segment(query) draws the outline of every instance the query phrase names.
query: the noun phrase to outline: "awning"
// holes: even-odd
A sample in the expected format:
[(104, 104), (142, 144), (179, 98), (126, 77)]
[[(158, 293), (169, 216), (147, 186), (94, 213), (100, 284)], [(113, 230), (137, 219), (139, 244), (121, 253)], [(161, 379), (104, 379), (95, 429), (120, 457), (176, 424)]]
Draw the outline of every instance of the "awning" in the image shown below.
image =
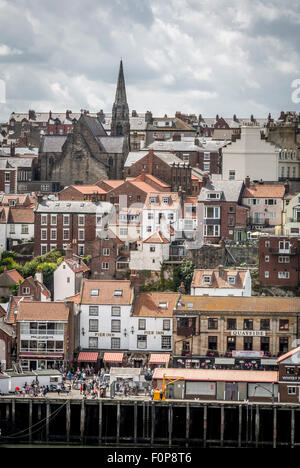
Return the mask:
[(215, 364), (220, 365), (234, 365), (235, 363), (235, 359), (231, 358), (215, 358)]
[(123, 359), (123, 353), (104, 353), (103, 361), (105, 362), (118, 363), (122, 363)]
[(170, 359), (170, 354), (151, 354), (149, 359), (148, 364), (163, 364), (165, 365), (169, 363)]
[(80, 352), (77, 361), (80, 362), (97, 362), (99, 353), (97, 352)]
[(276, 359), (261, 359), (261, 365), (265, 365), (276, 366), (278, 365)]
[(55, 359), (59, 360), (63, 360), (64, 356), (63, 354), (54, 354), (48, 355), (50, 354), (45, 355), (41, 354), (33, 354), (28, 352), (24, 352), (19, 354), (19, 358), (24, 359), (40, 359), (51, 360)]

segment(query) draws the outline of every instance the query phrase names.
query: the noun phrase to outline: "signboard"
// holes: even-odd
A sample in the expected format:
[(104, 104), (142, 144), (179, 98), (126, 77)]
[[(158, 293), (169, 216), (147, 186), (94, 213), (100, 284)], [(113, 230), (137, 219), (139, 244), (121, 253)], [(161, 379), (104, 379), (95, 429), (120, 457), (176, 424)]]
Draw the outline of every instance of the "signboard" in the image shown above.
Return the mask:
[(232, 356), (235, 357), (240, 357), (255, 358), (259, 358), (264, 356), (264, 352), (262, 351), (247, 351), (243, 350), (239, 351), (234, 350), (236, 351), (232, 351)]
[(231, 336), (265, 336), (266, 334), (266, 332), (265, 331), (261, 331), (245, 330), (234, 330), (232, 331), (231, 332)]

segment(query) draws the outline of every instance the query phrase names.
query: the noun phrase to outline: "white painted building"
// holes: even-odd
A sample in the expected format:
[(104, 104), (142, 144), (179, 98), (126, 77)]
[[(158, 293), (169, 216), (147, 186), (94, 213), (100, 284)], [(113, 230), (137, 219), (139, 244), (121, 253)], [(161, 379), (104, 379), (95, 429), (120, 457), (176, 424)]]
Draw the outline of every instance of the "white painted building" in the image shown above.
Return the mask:
[(146, 239), (159, 230), (165, 237), (170, 238), (172, 229), (176, 231), (178, 220), (182, 218), (181, 213), (182, 208), (181, 205), (181, 201), (178, 193), (151, 193), (147, 195), (142, 213), (142, 240)]
[(127, 350), (129, 346), (129, 338), (130, 318), (132, 310), (134, 291), (130, 281), (88, 280), (84, 279), (82, 285), (80, 304), (80, 345), (81, 349), (90, 351), (105, 350)]
[(252, 291), (252, 284), (250, 270), (225, 270), (220, 265), (219, 269), (210, 270), (200, 269), (195, 270), (194, 273), (191, 285), (191, 295), (194, 296), (239, 296), (251, 297)]
[(62, 262), (54, 272), (54, 301), (64, 300), (64, 299), (75, 295), (80, 292), (81, 285), (82, 281), (89, 269), (82, 259), (76, 255), (73, 255), (69, 248), (66, 251), (67, 255)]
[(248, 175), (252, 181), (263, 179), (269, 181), (278, 181), (279, 175), (279, 149), (273, 144), (261, 138), (261, 127), (250, 125), (241, 127), (241, 137), (234, 142), (230, 142), (222, 148), (222, 160), (223, 167), (222, 169), (223, 179), (228, 180), (244, 180)]
[(143, 292), (139, 294), (135, 300), (130, 329), (129, 348), (132, 351), (170, 353), (172, 350), (173, 318), (173, 312), (175, 308), (179, 297), (178, 293)]
[(130, 270), (141, 270), (160, 271), (162, 266), (163, 262), (169, 259), (170, 253), (170, 241), (162, 235), (163, 234), (159, 231), (156, 232), (143, 241), (137, 243), (137, 250), (130, 251), (130, 259), (129, 266)]

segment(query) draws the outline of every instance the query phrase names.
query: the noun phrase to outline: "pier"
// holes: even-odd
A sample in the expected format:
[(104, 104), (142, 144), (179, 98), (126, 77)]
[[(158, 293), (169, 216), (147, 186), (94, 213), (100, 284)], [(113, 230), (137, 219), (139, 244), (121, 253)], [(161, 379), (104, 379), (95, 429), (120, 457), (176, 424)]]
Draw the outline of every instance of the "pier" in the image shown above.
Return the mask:
[(260, 403), (174, 400), (160, 401), (124, 399), (105, 399), (95, 400), (63, 397), (57, 398), (40, 398), (0, 397), (0, 444), (73, 444), (109, 446), (115, 445), (119, 447), (126, 446), (185, 448), (205, 448), (222, 447), (251, 448), (272, 448), (280, 447), (293, 448), (300, 447), (300, 405)]

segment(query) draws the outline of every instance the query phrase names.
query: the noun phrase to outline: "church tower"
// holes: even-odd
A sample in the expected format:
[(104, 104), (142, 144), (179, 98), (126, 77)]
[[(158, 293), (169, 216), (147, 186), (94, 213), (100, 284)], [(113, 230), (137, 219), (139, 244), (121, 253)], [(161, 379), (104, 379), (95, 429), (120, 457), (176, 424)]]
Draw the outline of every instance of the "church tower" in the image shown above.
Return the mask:
[(111, 136), (128, 136), (128, 142), (129, 144), (130, 131), (129, 108), (127, 102), (125, 83), (123, 68), (122, 60), (121, 59), (116, 92), (115, 99), (112, 110), (111, 131)]

